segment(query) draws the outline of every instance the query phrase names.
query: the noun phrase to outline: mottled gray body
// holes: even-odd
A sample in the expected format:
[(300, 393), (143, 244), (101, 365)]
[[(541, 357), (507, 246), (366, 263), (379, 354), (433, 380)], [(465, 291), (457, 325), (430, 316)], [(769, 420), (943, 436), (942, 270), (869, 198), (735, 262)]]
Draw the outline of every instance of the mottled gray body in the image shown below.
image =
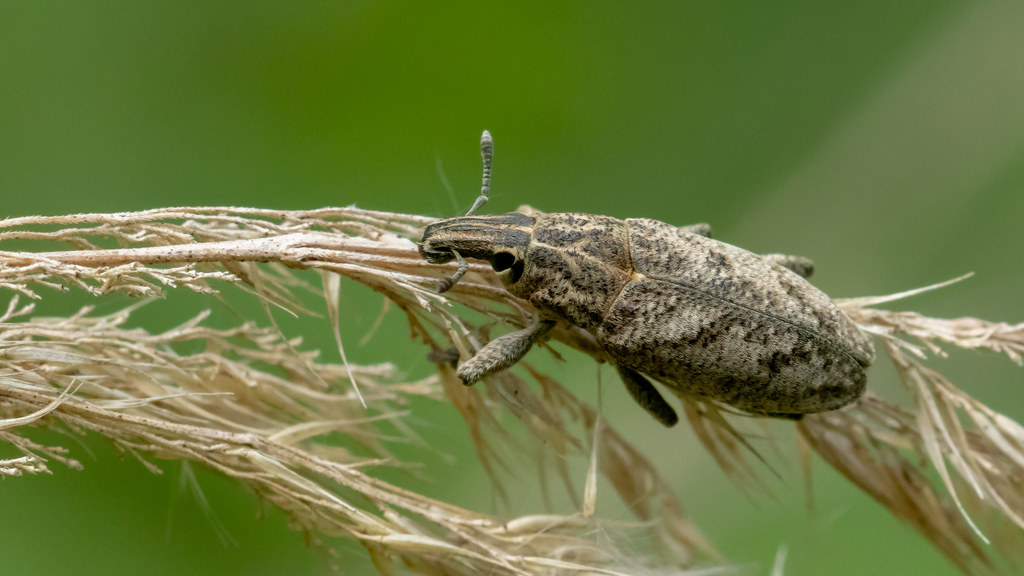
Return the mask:
[(550, 325), (549, 319), (564, 319), (589, 331), (616, 362), (632, 395), (664, 423), (673, 424), (676, 415), (640, 373), (684, 393), (719, 401), (758, 415), (791, 416), (837, 409), (858, 399), (865, 387), (865, 370), (874, 356), (871, 341), (825, 295), (792, 270), (807, 275), (810, 262), (793, 257), (760, 256), (706, 236), (706, 228), (681, 229), (650, 219), (620, 220), (598, 215), (567, 213), (526, 215), (511, 214), (454, 218), (437, 222), (426, 229), (419, 251), (433, 262), (450, 261), (454, 253), (490, 261), (510, 292), (533, 303), (549, 323), (511, 339), (519, 341), (514, 360), (508, 356), (509, 342), (485, 350), (459, 368), (466, 383), (513, 364)]

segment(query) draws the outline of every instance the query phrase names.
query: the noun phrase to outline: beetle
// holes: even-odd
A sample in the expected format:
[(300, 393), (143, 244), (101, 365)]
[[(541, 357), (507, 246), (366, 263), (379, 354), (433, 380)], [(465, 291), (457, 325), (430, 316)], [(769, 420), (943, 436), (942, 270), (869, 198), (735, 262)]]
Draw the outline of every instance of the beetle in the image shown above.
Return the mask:
[(827, 296), (807, 281), (814, 268), (806, 258), (778, 254), (760, 255), (711, 238), (708, 224), (679, 227), (645, 218), (620, 219), (584, 213), (512, 213), (493, 215), (472, 215), (488, 199), (493, 142), (485, 130), (481, 142), (484, 171), (482, 192), (466, 216), (439, 220), (427, 226), (418, 247), (422, 257), (432, 264), (458, 261), (458, 271), (439, 282), (439, 291), (450, 289), (467, 270), (466, 258), (488, 261), (510, 293), (528, 301), (540, 312), (534, 325), (497, 337), (457, 368), (457, 375), (467, 385), (514, 365), (561, 320), (587, 330), (612, 360), (632, 397), (664, 425), (673, 426), (679, 418), (651, 382), (649, 377), (679, 393), (720, 402), (754, 415), (798, 419), (807, 414), (837, 409), (856, 401), (866, 389), (866, 370), (875, 358), (872, 342)]

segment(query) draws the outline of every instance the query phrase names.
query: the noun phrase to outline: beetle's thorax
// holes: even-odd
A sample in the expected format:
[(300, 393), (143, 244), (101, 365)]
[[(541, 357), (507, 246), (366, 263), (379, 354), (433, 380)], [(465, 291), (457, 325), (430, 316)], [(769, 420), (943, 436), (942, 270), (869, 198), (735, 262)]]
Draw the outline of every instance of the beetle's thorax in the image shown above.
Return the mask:
[(510, 292), (528, 300), (540, 309), (552, 312), (585, 329), (594, 329), (601, 323), (606, 310), (628, 281), (632, 268), (629, 254), (627, 229), (623, 221), (611, 217), (577, 213), (537, 214), (531, 242), (526, 253), (524, 271), (521, 279), (515, 283), (505, 283)]

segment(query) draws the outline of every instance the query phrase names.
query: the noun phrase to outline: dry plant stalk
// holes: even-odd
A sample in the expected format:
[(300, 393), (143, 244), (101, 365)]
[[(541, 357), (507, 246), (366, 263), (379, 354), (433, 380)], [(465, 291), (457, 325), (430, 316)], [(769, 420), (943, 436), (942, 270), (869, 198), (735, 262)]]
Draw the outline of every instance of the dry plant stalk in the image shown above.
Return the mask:
[[(51, 461), (78, 466), (63, 448), (40, 446), (18, 433), (22, 425), (47, 425), (73, 433), (96, 431), (155, 471), (153, 457), (199, 461), (244, 483), (286, 511), (296, 526), (314, 535), (358, 538), (383, 573), (398, 559), (415, 572), (444, 574), (679, 573), (682, 566), (704, 575), (728, 571), (652, 464), (589, 406), (553, 380), (526, 365), (539, 393), (510, 370), (489, 379), (486, 386), (464, 388), (444, 359), (452, 345), (464, 357), (481, 346), (481, 322), (528, 326), (535, 311), (503, 290), (489, 266), (472, 263), (469, 274), (446, 295), (435, 293), (436, 279), (451, 274), (453, 265), (430, 265), (419, 257), (414, 242), (431, 218), (346, 208), (286, 212), (239, 208), (174, 208), (131, 213), (14, 218), (0, 222), (0, 241), (70, 243), (67, 251), (0, 252), (0, 288), (15, 293), (0, 323), (0, 436), (23, 454), (0, 462), (0, 475), (48, 472)], [(939, 344), (996, 350), (1020, 363), (1024, 348), (1024, 325), (996, 324), (970, 318), (949, 321), (870, 308), (889, 299), (842, 300), (841, 307), (864, 329), (879, 335), (917, 406), (900, 408), (870, 395), (848, 409), (807, 417), (796, 426), (805, 442), (835, 468), (926, 537), (966, 573), (989, 572), (1014, 559), (1024, 528), (1024, 427), (978, 403), (921, 362), (942, 351)], [(307, 313), (297, 293), (310, 287), (288, 268), (320, 270), (329, 314), (337, 337), (339, 274), (375, 289), (406, 313), (413, 337), (425, 343), (440, 360), (438, 376), (419, 382), (397, 382), (392, 366), (329, 365), (272, 325), (243, 324), (227, 331), (207, 328), (204, 313), (163, 334), (124, 327), (135, 306), (103, 317), (87, 309), (68, 318), (37, 318), (21, 299), (38, 299), (53, 289), (79, 288), (97, 296), (119, 293), (150, 298), (176, 288), (216, 295), (226, 284), (247, 290), (267, 305)], [(383, 430), (412, 436), (402, 422), (410, 396), (440, 397), (443, 393), (459, 412), (497, 489), (503, 491), (497, 469), (513, 441), (499, 423), (500, 407), (511, 409), (546, 450), (562, 455), (590, 451), (593, 463), (578, 515), (542, 515), (505, 519), (460, 508), (381, 481), (373, 470), (390, 462)], [(734, 427), (725, 407), (683, 396), (684, 410), (695, 433), (727, 473), (743, 482), (757, 482), (758, 470), (742, 431)], [(595, 517), (595, 475), (600, 472), (640, 521), (629, 525)], [(560, 325), (550, 337), (602, 361), (603, 353), (587, 332)], [(656, 536), (656, 554), (640, 555), (627, 544), (639, 533)], [(571, 495), (576, 493), (564, 458), (549, 458)], [(339, 432), (366, 457), (321, 439), (326, 432)], [(200, 353), (179, 353), (185, 343)]]

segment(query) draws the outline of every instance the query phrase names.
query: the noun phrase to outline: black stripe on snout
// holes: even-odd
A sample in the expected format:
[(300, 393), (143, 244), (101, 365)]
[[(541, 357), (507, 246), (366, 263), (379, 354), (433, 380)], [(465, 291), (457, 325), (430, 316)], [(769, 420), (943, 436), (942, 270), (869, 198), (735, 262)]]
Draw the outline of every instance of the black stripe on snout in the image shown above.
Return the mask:
[(451, 218), (433, 223), (426, 228), (420, 246), (421, 254), (433, 260), (440, 260), (440, 254), (456, 250), (464, 257), (488, 260), (497, 252), (503, 249), (525, 249), (531, 240), (535, 218), (519, 213), (507, 213), (509, 214)]
[[(423, 241), (433, 237), (441, 232), (470, 235), (478, 231), (492, 232), (499, 230), (505, 230), (511, 232), (519, 231), (528, 235), (532, 232), (532, 228), (536, 222), (537, 218), (516, 212), (496, 215), (456, 217), (437, 221), (427, 226), (424, 232)], [(486, 234), (490, 237), (494, 234)]]

